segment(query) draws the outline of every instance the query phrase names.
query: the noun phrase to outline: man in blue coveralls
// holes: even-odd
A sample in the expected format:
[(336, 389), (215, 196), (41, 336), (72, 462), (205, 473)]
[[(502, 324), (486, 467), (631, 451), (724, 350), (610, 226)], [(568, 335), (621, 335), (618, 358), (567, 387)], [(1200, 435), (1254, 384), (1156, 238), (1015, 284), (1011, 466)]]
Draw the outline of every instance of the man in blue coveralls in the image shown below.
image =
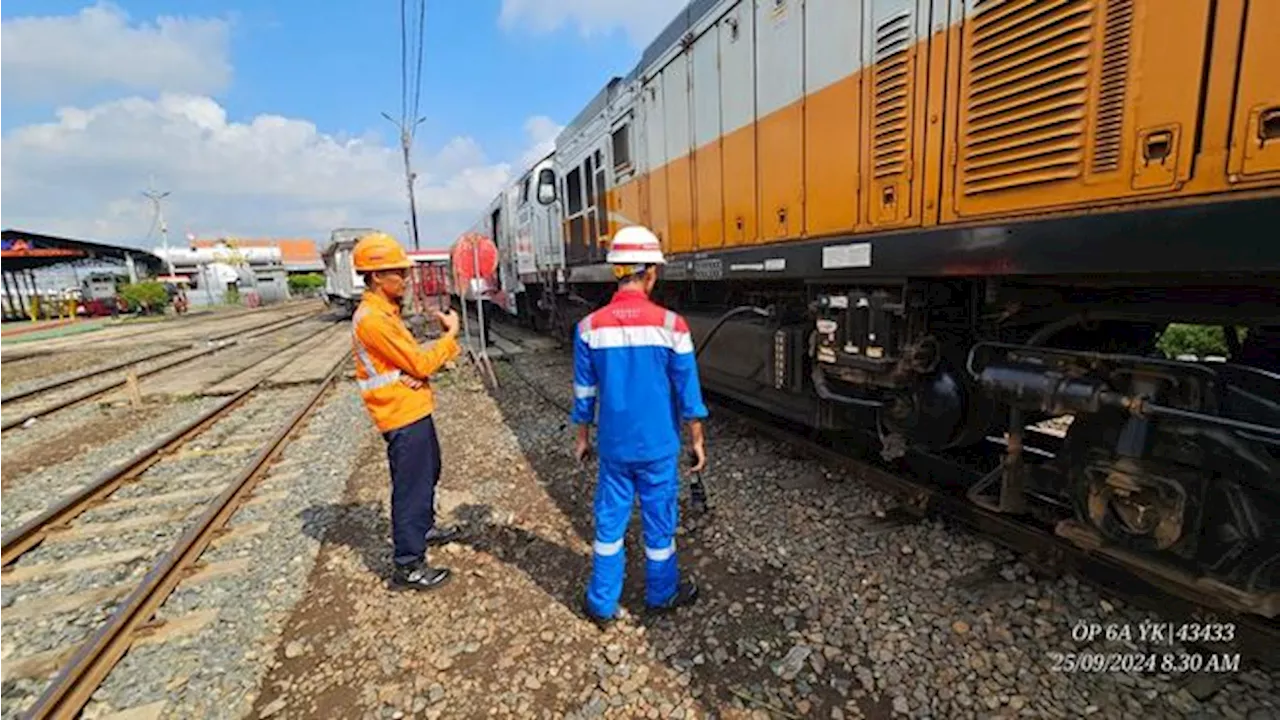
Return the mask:
[(599, 473), (594, 503), (595, 529), (592, 572), (585, 598), (585, 613), (603, 627), (615, 619), (624, 577), (623, 541), (637, 493), (640, 500), (646, 561), (646, 605), (653, 611), (665, 611), (694, 602), (698, 591), (693, 580), (680, 581), (675, 548), (681, 420), (689, 424), (695, 463), (692, 471), (701, 471), (706, 463), (702, 422), (708, 413), (702, 399), (691, 335), (685, 319), (648, 299), (657, 278), (657, 266), (665, 263), (657, 237), (645, 227), (629, 226), (615, 233), (607, 258), (620, 285), (609, 304), (587, 316), (578, 324), (574, 344), (574, 406), (571, 419), (578, 426), (576, 457), (583, 462), (589, 447), (589, 426), (596, 418), (597, 400)]

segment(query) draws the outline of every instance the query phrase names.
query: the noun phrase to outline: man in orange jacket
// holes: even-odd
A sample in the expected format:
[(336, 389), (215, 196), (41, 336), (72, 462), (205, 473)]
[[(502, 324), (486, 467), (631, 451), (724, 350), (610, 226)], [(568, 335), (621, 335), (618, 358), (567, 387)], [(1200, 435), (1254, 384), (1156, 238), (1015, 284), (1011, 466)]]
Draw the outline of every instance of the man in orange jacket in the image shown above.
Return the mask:
[(445, 333), (427, 349), (422, 349), (401, 320), (400, 304), (406, 290), (408, 269), (413, 265), (401, 246), (389, 234), (373, 233), (360, 239), (353, 251), (355, 270), (363, 275), (367, 291), (353, 317), (352, 337), (356, 376), (363, 402), (386, 442), (392, 482), (393, 588), (426, 590), (438, 587), (450, 578), (450, 570), (430, 567), (426, 562), (426, 546), (447, 543), (457, 537), (457, 529), (436, 527), (434, 510), (435, 488), (441, 469), (440, 447), (433, 419), (434, 401), (428, 378), (462, 351), (457, 341), (458, 317), (454, 311), (434, 313)]

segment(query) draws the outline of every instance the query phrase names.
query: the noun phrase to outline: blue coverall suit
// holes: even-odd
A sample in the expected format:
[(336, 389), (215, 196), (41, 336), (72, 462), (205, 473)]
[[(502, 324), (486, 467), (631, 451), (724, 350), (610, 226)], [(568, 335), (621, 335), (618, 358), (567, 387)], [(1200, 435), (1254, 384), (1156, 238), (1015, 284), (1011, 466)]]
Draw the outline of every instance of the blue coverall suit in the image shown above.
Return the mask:
[(700, 390), (692, 339), (684, 318), (650, 301), (641, 289), (619, 289), (609, 304), (588, 316), (578, 325), (574, 345), (574, 406), (571, 419), (574, 424), (589, 424), (598, 417), (599, 474), (594, 503), (595, 525), (592, 572), (587, 591), (586, 610), (600, 618), (615, 617), (622, 588), (625, 564), (623, 541), (637, 493), (640, 500), (646, 560), (646, 603), (651, 606), (663, 606), (676, 595), (679, 577), (675, 548), (681, 422), (708, 416)]

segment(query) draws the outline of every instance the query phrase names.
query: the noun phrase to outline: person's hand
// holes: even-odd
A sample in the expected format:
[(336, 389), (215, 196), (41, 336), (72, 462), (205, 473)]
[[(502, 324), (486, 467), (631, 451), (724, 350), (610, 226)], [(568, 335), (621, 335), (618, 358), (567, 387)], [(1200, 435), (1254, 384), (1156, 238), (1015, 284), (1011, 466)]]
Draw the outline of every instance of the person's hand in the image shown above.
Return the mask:
[(411, 389), (416, 391), (426, 387), (427, 382), (402, 374), (400, 380), (403, 383)]
[(457, 314), (451, 307), (446, 314), (439, 311), (434, 312), (435, 318), (441, 325), (446, 334), (456, 334), (459, 324), (459, 319)]
[(575, 456), (579, 464), (583, 464), (590, 449), (589, 442), (589, 432), (587, 426), (579, 426), (575, 444)]
[(702, 471), (706, 466), (706, 452), (703, 440), (697, 440), (692, 445), (692, 452), (695, 463), (691, 468), (691, 472), (697, 473)]

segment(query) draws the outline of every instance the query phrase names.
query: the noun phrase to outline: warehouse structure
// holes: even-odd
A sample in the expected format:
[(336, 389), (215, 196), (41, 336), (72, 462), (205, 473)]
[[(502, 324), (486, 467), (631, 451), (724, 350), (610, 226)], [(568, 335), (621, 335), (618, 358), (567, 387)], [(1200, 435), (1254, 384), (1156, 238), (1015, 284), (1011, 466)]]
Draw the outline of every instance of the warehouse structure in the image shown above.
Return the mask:
[(31, 299), (55, 292), (59, 293), (67, 288), (41, 288), (37, 280), (37, 272), (67, 268), (71, 273), (73, 287), (80, 285), (79, 273), (89, 276), (90, 271), (106, 267), (134, 281), (141, 275), (151, 275), (162, 271), (163, 261), (157, 255), (141, 249), (69, 238), (15, 229), (4, 229), (0, 235), (0, 258), (3, 262), (3, 316), (5, 320), (31, 318)]

